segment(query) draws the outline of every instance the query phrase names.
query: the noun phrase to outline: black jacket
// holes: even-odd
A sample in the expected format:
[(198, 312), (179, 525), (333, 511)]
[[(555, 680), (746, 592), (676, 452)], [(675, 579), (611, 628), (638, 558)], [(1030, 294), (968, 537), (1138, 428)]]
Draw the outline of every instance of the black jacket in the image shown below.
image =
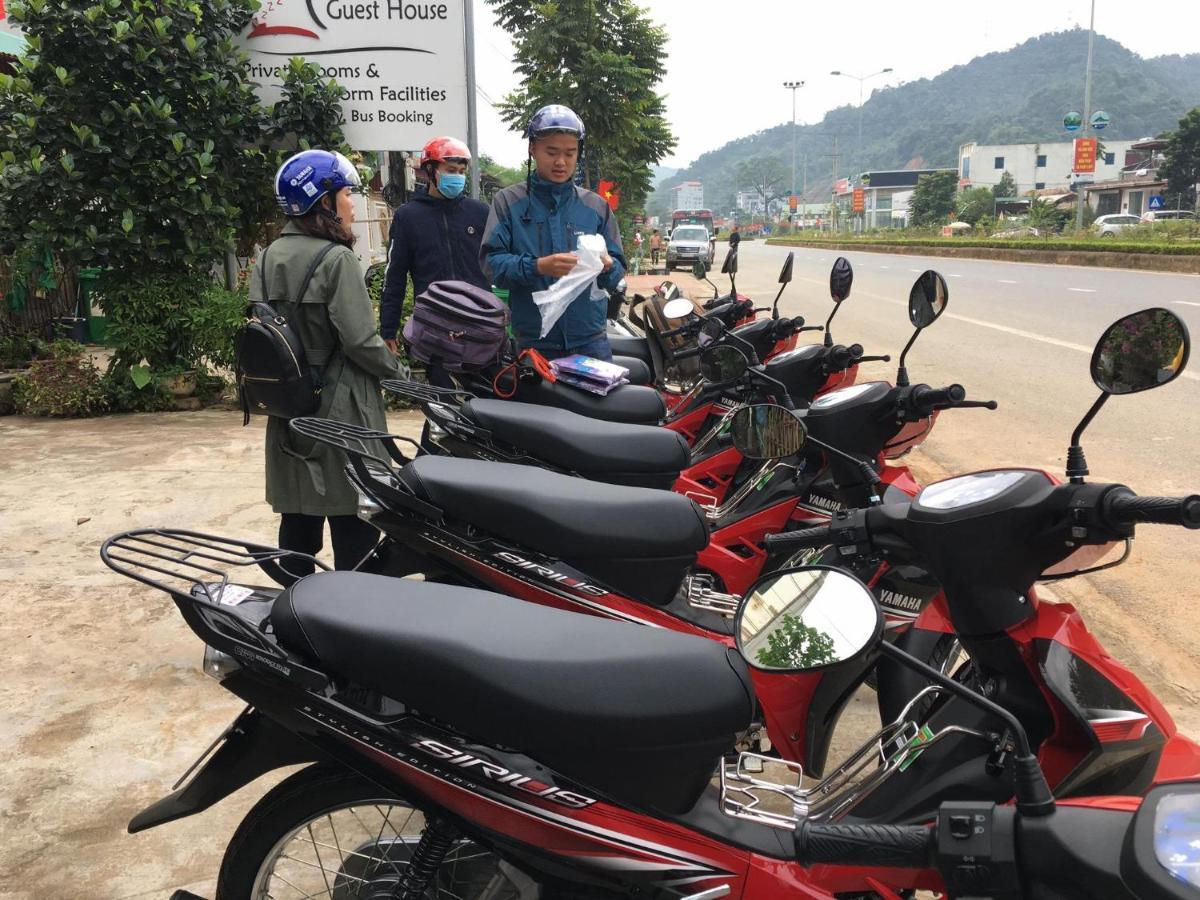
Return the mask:
[(383, 339), (394, 339), (400, 326), (408, 278), (412, 277), (415, 296), (423, 293), (432, 282), (442, 280), (466, 281), (485, 290), (491, 290), (491, 283), (481, 270), (479, 260), (480, 247), (490, 207), (479, 201), (465, 197), (447, 200), (419, 192), (397, 211), (390, 230), (388, 264), (380, 311), (380, 328)]

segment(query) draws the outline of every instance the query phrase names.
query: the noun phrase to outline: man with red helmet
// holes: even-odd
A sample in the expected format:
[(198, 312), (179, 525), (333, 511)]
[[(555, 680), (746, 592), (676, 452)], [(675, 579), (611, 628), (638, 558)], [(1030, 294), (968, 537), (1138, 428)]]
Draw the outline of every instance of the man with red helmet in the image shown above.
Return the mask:
[(396, 212), (391, 228), (387, 271), (380, 312), (381, 336), (395, 353), (408, 280), (411, 275), (415, 297), (425, 291), (432, 282), (443, 280), (465, 281), (486, 290), (491, 290), (491, 284), (480, 268), (479, 252), (489, 209), (484, 203), (464, 196), (471, 155), (468, 145), (454, 137), (442, 136), (431, 140), (424, 146), (420, 166), (428, 181), (428, 191), (417, 193)]

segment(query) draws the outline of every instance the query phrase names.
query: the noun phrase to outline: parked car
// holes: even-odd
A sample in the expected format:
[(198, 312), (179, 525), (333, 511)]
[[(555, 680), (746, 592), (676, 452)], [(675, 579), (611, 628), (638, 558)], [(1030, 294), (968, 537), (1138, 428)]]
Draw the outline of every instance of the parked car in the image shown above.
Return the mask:
[(1146, 212), (1142, 214), (1140, 221), (1144, 223), (1149, 223), (1166, 221), (1194, 220), (1197, 218), (1194, 212), (1186, 210), (1158, 210)]
[(715, 250), (710, 238), (708, 230), (704, 226), (680, 225), (672, 231), (667, 248), (666, 263), (668, 270), (681, 266), (691, 266), (698, 258), (711, 267), (714, 260)]
[(1114, 237), (1125, 229), (1138, 226), (1142, 223), (1142, 219), (1136, 215), (1128, 214), (1109, 214), (1098, 217), (1092, 225), (1100, 237)]

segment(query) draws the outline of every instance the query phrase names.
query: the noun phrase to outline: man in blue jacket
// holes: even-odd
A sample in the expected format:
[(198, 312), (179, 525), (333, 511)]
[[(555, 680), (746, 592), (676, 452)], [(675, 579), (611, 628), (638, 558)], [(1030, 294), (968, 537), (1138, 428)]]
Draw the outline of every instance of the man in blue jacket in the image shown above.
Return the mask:
[(522, 348), (534, 348), (550, 359), (578, 353), (605, 360), (613, 358), (606, 334), (607, 300), (591, 300), (590, 285), (583, 287), (544, 339), (541, 335), (541, 315), (531, 296), (574, 269), (579, 235), (598, 234), (605, 237), (604, 270), (596, 281), (601, 288), (614, 288), (624, 275), (624, 256), (617, 223), (607, 202), (595, 193), (576, 186), (573, 181), (585, 136), (584, 123), (570, 108), (552, 104), (537, 111), (528, 125), (529, 154), (536, 169), (523, 185), (509, 187), (495, 195), (485, 231), (481, 253), (482, 267), (496, 285), (509, 290), (513, 327)]
[[(397, 350), (397, 332), (401, 324), (408, 279), (412, 278), (415, 297), (424, 292), (433, 281), (458, 279), (490, 291), (491, 283), (480, 269), (479, 250), (488, 214), (488, 205), (463, 195), (472, 154), (465, 143), (452, 137), (433, 138), (424, 148), (420, 166), (429, 179), (427, 193), (418, 193), (396, 212), (391, 228), (387, 271), (380, 309), (381, 335), (394, 354)], [(442, 373), (430, 372), (431, 380), (443, 386), (451, 385)]]

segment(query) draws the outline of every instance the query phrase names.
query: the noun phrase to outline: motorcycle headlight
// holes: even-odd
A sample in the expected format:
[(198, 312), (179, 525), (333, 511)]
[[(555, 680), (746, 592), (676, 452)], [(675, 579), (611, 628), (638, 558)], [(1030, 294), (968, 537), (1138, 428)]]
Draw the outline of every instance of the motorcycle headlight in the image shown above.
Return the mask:
[(205, 674), (220, 682), (241, 667), (234, 657), (208, 645), (205, 645), (202, 667)]

